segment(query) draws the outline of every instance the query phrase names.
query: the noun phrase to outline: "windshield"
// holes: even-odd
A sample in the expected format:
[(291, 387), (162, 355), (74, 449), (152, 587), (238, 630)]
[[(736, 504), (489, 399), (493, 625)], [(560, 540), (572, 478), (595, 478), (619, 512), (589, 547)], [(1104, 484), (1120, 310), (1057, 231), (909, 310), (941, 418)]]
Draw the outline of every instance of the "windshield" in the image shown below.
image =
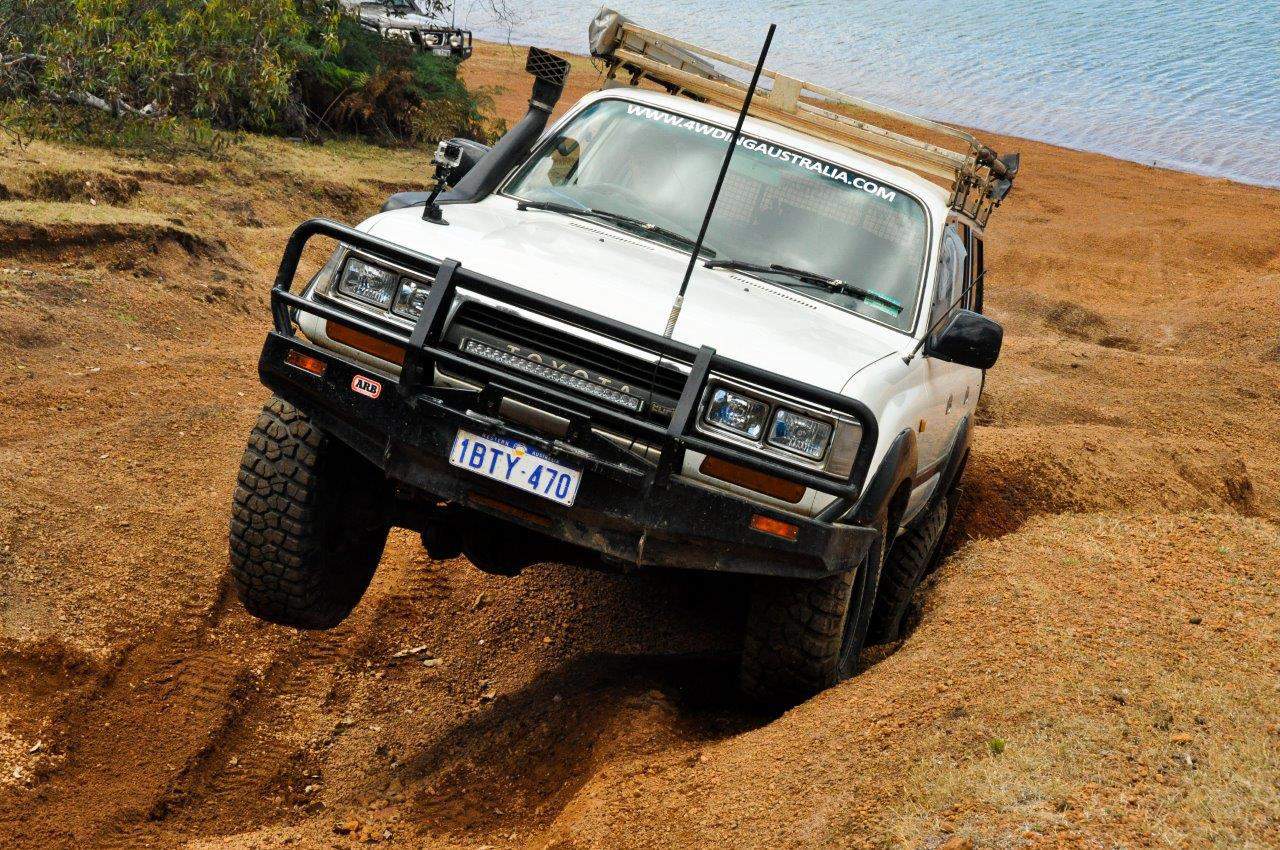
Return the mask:
[[(744, 134), (734, 155), (704, 244), (719, 257), (765, 266), (779, 264), (834, 278), (887, 297), (889, 303), (861, 298), (855, 294), (805, 286), (796, 290), (902, 330), (910, 330), (915, 320), (927, 243), (927, 227), (924, 206), (904, 192), (847, 169)], [(542, 146), (507, 185), (507, 192), (521, 199), (597, 209), (631, 216), (682, 234), (697, 235), (730, 133), (726, 129), (652, 107), (609, 98), (586, 107)], [(801, 287), (794, 277), (753, 270), (754, 274), (783, 285)]]

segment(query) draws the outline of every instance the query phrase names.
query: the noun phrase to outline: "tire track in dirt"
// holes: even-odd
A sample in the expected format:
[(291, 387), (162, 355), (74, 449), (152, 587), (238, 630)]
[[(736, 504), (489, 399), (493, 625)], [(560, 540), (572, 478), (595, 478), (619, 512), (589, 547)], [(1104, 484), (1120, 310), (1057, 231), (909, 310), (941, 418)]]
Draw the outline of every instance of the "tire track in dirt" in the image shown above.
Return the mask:
[[(113, 683), (96, 696), (92, 712), (73, 733), (78, 748), (75, 755), (49, 783), (44, 804), (57, 807), (60, 795), (73, 795), (82, 787), (100, 788), (97, 801), (83, 806), (85, 819), (63, 823), (59, 832), (31, 833), (31, 846), (59, 845), (88, 840), (91, 846), (123, 849), (172, 841), (174, 831), (240, 829), (254, 824), (235, 813), (267, 793), (291, 792), (306, 742), (292, 724), (310, 704), (323, 701), (334, 670), (339, 668), (351, 635), (340, 633), (290, 635), (255, 625), (237, 608), (225, 581), (211, 606), (194, 599), (184, 604), (173, 626), (131, 652), (114, 676)], [(126, 738), (108, 735), (107, 730), (132, 721)], [(152, 779), (140, 786), (128, 778), (135, 771)]]
[[(228, 585), (224, 580), (210, 597), (194, 595), (182, 601), (174, 622), (152, 638), (130, 648), (93, 698), (69, 711), (65, 762), (34, 792), (51, 816), (16, 830), (15, 847), (63, 846), (85, 842), (126, 847), (137, 837), (134, 826), (154, 816), (170, 782), (202, 754), (209, 741), (234, 723), (235, 695), (245, 686), (245, 670), (226, 654), (207, 644), (208, 628), (226, 606)], [(29, 801), (20, 797), (0, 802), (0, 824), (10, 826), (23, 821)], [(174, 727), (185, 731), (182, 737), (172, 735)]]
[(170, 833), (218, 831), (218, 825), (235, 823), (237, 830), (257, 825), (234, 815), (251, 801), (277, 795), (285, 803), (303, 799), (307, 773), (306, 749), (315, 730), (306, 723), (307, 710), (324, 701), (330, 691), (333, 672), (342, 666), (347, 636), (337, 632), (288, 636), (263, 675), (254, 684), (252, 699), (246, 699), (237, 713), (237, 722), (211, 746), (200, 762), (184, 773), (167, 793), (163, 806), (164, 829)]

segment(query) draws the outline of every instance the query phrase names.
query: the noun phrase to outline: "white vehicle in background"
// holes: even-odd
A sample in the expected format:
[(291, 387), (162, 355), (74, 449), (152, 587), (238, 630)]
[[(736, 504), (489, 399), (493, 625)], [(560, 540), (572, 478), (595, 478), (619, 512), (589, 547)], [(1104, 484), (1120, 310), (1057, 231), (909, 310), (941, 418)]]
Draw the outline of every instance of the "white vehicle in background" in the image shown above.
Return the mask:
[[(694, 569), (751, 576), (740, 683), (749, 696), (771, 703), (799, 700), (854, 674), (863, 643), (897, 637), (917, 584), (937, 557), (968, 453), (976, 405), (1003, 338), (999, 325), (982, 315), (983, 235), (989, 215), (1010, 190), (1017, 165), (965, 133), (766, 70), (772, 86), (753, 101), (701, 248), (694, 256), (697, 233), (743, 101), (744, 86), (725, 70), (752, 66), (642, 28), (605, 9), (592, 25), (592, 50), (609, 68), (610, 85), (583, 98), (547, 131), (569, 65), (534, 47), (527, 68), (536, 77), (528, 113), (491, 149), (461, 140), (441, 144), (437, 192), (400, 193), (355, 230), (324, 219), (306, 222), (290, 238), (272, 296), (275, 325), (259, 361), (262, 380), (275, 393), (249, 439), (232, 508), (231, 571), (245, 607), (264, 619), (303, 628), (330, 628), (345, 618), (367, 587), (392, 524), (418, 530), (433, 558), (464, 554), (480, 569), (507, 576), (547, 558), (595, 567)], [(303, 247), (316, 234), (338, 241), (337, 251), (301, 293), (290, 292)], [(926, 133), (928, 142), (867, 122), (870, 115)], [(689, 284), (680, 309), (672, 305), (682, 277)]]
[(462, 62), (472, 54), (472, 32), (439, 22), (431, 13), (424, 0), (339, 0), (342, 7), (357, 17), (365, 28), (378, 33), (384, 38), (405, 40), (434, 55), (451, 56)]

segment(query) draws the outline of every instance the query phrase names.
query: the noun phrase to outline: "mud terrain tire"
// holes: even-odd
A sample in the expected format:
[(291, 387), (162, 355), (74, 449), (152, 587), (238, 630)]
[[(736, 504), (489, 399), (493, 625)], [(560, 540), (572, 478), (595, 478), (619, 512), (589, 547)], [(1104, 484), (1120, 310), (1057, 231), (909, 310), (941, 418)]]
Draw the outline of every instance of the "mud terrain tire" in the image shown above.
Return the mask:
[(230, 529), (230, 570), (239, 599), (251, 614), (267, 621), (302, 629), (329, 629), (343, 621), (365, 592), (380, 559), (389, 529), (389, 488), (381, 471), (340, 443), (326, 436), (301, 412), (280, 398), (272, 398), (262, 411), (247, 441), (233, 498)]
[(867, 639), (870, 644), (886, 643), (897, 639), (919, 584), (935, 565), (950, 517), (949, 499), (941, 499), (926, 517), (908, 527), (895, 541), (885, 561)]
[(751, 701), (767, 706), (792, 706), (856, 674), (859, 656), (865, 639), (884, 556), (883, 532), (856, 569), (821, 579), (760, 578), (755, 581), (751, 591), (739, 677), (740, 688)]

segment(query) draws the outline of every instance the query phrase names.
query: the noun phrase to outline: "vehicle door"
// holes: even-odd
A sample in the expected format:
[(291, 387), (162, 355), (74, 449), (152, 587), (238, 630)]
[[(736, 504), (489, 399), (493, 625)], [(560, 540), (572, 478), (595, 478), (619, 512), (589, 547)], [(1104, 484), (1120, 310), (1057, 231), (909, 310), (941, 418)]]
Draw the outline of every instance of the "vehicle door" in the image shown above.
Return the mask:
[[(925, 427), (918, 440), (919, 470), (924, 473), (916, 482), (923, 485), (944, 461), (952, 445), (956, 430), (965, 414), (975, 403), (982, 372), (930, 357), (925, 357), (925, 377), (929, 399)], [(927, 325), (934, 335), (946, 327), (948, 317), (954, 310), (965, 307), (970, 303), (970, 270), (967, 227), (961, 223), (949, 223), (944, 231)]]
[[(984, 257), (983, 243), (980, 233), (965, 227), (968, 234), (968, 254), (966, 287), (965, 296), (961, 306), (978, 313), (983, 313)], [(985, 372), (969, 368), (965, 373), (964, 413), (975, 414), (978, 402), (985, 383)]]

